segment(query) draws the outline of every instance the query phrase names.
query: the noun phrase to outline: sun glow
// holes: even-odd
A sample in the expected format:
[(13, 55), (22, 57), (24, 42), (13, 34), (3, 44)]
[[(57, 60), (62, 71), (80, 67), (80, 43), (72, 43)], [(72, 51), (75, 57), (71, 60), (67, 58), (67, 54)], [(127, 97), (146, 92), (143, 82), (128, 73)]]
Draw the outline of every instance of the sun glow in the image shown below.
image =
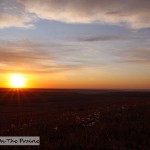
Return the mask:
[(9, 81), (10, 86), (13, 88), (24, 88), (26, 83), (26, 81), (24, 77), (20, 74), (11, 74)]

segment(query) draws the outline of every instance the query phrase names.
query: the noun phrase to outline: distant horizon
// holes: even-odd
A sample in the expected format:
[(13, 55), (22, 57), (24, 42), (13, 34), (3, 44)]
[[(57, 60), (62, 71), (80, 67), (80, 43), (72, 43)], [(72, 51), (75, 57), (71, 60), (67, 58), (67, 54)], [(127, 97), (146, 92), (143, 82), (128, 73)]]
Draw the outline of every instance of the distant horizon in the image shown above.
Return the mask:
[(40, 90), (85, 90), (89, 91), (87, 90), (92, 91), (150, 91), (150, 89), (122, 89), (124, 88), (120, 89), (122, 88), (118, 89), (120, 88), (116, 89), (115, 88), (113, 89), (96, 89), (92, 88), (94, 89), (90, 88), (92, 89), (88, 88), (41, 88), (39, 87), (35, 88), (29, 87), (31, 88), (16, 88), (4, 87), (0, 87), (0, 91), (2, 89), (7, 89), (18, 90), (16, 89), (20, 90), (18, 89), (23, 90), (27, 90), (29, 89), (33, 90), (31, 89), (35, 90), (33, 89), (37, 90), (35, 89)]

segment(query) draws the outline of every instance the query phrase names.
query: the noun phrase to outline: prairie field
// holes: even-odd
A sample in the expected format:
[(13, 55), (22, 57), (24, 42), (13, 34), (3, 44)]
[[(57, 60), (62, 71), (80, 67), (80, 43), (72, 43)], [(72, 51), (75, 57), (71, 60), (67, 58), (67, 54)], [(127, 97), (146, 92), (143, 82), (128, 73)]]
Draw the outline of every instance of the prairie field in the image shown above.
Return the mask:
[(26, 150), (38, 149), (47, 150), (150, 150), (150, 91), (140, 91), (94, 90), (67, 90), (56, 89), (58, 90), (50, 89), (0, 89), (0, 136), (40, 136), (40, 146), (0, 146), (0, 150), (9, 150), (7, 149), (15, 150), (19, 149)]

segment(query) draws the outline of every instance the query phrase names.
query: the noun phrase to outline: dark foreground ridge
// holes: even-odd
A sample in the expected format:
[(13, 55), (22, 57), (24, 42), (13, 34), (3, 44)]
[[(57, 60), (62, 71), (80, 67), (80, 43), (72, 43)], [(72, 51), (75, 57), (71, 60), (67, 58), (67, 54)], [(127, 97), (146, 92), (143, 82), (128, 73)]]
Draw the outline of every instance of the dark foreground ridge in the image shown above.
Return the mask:
[(150, 91), (134, 91), (128, 90), (124, 91), (120, 90), (84, 90), (40, 89), (0, 89), (0, 136), (40, 136), (42, 145), (33, 147), (29, 146), (23, 146), (19, 147), (15, 146), (7, 147), (9, 146), (0, 146), (0, 149), (10, 150), (23, 149), (28, 150), (32, 149), (55, 150), (121, 150), (149, 150), (150, 148), (150, 101)]

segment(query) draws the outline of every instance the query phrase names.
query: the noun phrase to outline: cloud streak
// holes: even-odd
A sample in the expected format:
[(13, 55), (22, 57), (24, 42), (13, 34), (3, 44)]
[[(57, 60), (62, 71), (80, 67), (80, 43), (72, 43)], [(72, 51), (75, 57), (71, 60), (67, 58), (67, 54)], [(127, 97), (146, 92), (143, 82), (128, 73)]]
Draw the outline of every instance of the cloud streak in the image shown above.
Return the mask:
[(105, 41), (113, 41), (116, 40), (114, 41), (119, 40), (127, 40), (128, 38), (127, 37), (119, 36), (111, 35), (107, 35), (109, 36), (97, 36), (83, 37), (78, 38), (78, 41), (85, 42), (92, 42)]
[(141, 49), (143, 48), (140, 49), (128, 49), (120, 51), (117, 51), (116, 53), (116, 57), (117, 55), (119, 59), (116, 60), (119, 62), (120, 62), (132, 64), (136, 64), (140, 65), (138, 64), (145, 65), (143, 64), (150, 65), (150, 49), (146, 48)]
[(71, 70), (84, 68), (84, 65), (79, 64), (75, 63), (73, 64), (70, 62), (69, 64), (61, 63), (59, 61), (59, 54), (55, 55), (55, 52), (50, 51), (50, 49), (53, 48), (53, 44), (52, 44), (52, 48), (50, 45), (46, 46), (48, 47), (49, 50), (48, 51), (45, 49), (46, 45), (44, 45), (40, 43), (36, 43), (26, 40), (22, 40), (24, 41), (8, 42), (1, 44), (0, 49), (0, 71), (3, 72), (8, 72), (21, 71), (31, 73), (52, 73), (66, 71)]

